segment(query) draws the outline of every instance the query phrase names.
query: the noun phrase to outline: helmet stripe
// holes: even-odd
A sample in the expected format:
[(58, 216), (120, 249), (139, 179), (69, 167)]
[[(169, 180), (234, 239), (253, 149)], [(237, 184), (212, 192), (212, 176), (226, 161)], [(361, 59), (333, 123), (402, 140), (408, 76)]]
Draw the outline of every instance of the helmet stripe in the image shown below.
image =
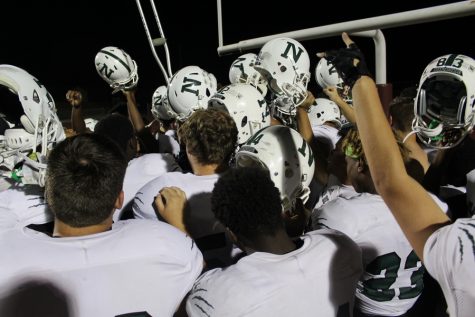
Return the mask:
[(131, 69), (130, 69), (129, 65), (128, 65), (120, 58), (114, 54), (104, 50), (101, 50), (100, 52), (106, 55), (108, 55), (115, 59), (119, 62), (131, 73)]

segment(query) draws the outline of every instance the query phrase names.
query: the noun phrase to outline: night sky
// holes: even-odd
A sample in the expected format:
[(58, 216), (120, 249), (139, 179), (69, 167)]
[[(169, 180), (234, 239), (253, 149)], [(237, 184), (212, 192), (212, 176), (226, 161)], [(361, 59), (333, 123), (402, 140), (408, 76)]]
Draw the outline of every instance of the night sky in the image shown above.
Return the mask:
[[(0, 24), (2, 37), (0, 53), (0, 63), (13, 65), (23, 68), (38, 78), (52, 94), (58, 106), (62, 105), (67, 89), (77, 85), (87, 89), (90, 102), (107, 104), (111, 102), (111, 90), (97, 74), (94, 65), (95, 54), (104, 46), (117, 46), (128, 52), (137, 63), (140, 78), (137, 93), (138, 102), (149, 103), (154, 90), (165, 82), (148, 44), (135, 1), (130, 0), (60, 1), (27, 1), (13, 0), (2, 4)], [(450, 3), (451, 1), (312, 1), (293, 0), (277, 5), (275, 1), (223, 0), (224, 42), (230, 44), (243, 40), (278, 33), (423, 8)], [(219, 57), (216, 50), (218, 45), (217, 9), (215, 0), (187, 1), (154, 1), (168, 42), (173, 72), (187, 65), (197, 65), (214, 74), (220, 83), (227, 84), (229, 65), (240, 53)], [(433, 59), (443, 54), (460, 53), (475, 57), (475, 45), (473, 39), (473, 26), (475, 19), (473, 15), (468, 17), (404, 27), (383, 30), (387, 42), (388, 81), (394, 85), (395, 91), (403, 87), (417, 82), (425, 66)], [(327, 49), (338, 48), (343, 45), (339, 37), (302, 42), (311, 56), (312, 81), (308, 89), (317, 90), (313, 74), (317, 59), (315, 53)], [(368, 66), (373, 67), (374, 46), (371, 39), (354, 38), (367, 56)], [(153, 37), (158, 37), (159, 33), (155, 23), (149, 1), (141, 1)], [(159, 56), (164, 57), (163, 48), (157, 48)]]

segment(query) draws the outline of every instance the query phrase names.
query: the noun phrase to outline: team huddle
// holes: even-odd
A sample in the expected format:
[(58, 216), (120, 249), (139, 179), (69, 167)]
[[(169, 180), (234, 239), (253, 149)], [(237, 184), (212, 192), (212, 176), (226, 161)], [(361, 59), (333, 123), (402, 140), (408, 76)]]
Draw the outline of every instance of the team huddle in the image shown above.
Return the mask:
[[(322, 90), (317, 97), (307, 88), (311, 78), (310, 55), (300, 42), (291, 38), (273, 38), (256, 53), (241, 54), (229, 67), (229, 85), (218, 81), (215, 76), (195, 64), (181, 68), (154, 91), (149, 109), (153, 120), (149, 120), (138, 109), (134, 91), (140, 81), (137, 62), (122, 49), (110, 45), (100, 50), (94, 58), (97, 74), (117, 93), (126, 99), (127, 114), (111, 113), (95, 120), (83, 117), (84, 91), (72, 88), (65, 95), (71, 107), (71, 129), (65, 129), (57, 114), (54, 99), (40, 81), (25, 70), (12, 65), (0, 65), (0, 81), (5, 93), (15, 93), (21, 105), (14, 111), (0, 104), (0, 251), (0, 316), (24, 316), (46, 310), (52, 316), (416, 316), (414, 311), (424, 292), (426, 279), (433, 278), (445, 297), (443, 308), (450, 316), (470, 316), (475, 309), (475, 242), (475, 222), (471, 217), (475, 194), (471, 169), (462, 173), (462, 184), (444, 183), (449, 151), (463, 148), (470, 142), (475, 119), (475, 59), (457, 53), (437, 57), (425, 68), (418, 85), (383, 105), (361, 51), (344, 32), (345, 48), (319, 54), (313, 78)], [(453, 204), (454, 198), (463, 197), (463, 206)], [(42, 301), (33, 299), (31, 294), (42, 294)]]

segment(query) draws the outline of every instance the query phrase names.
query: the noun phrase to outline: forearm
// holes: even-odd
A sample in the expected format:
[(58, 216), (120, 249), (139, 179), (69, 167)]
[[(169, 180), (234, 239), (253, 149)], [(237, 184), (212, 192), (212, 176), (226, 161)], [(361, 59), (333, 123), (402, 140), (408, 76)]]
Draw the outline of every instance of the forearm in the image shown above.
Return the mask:
[(297, 113), (298, 131), (307, 143), (311, 144), (313, 137), (313, 133), (308, 115), (307, 110), (301, 107), (297, 107)]
[(374, 81), (369, 77), (363, 75), (355, 84), (352, 91), (356, 121), (366, 157), (369, 165), (372, 178), (378, 192), (383, 197), (418, 256), (422, 259), (424, 243), (432, 232), (449, 221), (448, 218), (427, 193), (418, 183), (408, 176), (393, 133), (386, 118)]
[(145, 124), (144, 123), (141, 115), (137, 108), (136, 98), (135, 97), (134, 93), (130, 92), (129, 92), (125, 94), (127, 99), (127, 105), (129, 117), (135, 130), (135, 132), (139, 132), (143, 130), (145, 128)]
[(353, 107), (351, 106), (342, 99), (340, 97), (338, 100), (334, 101), (338, 106), (339, 107), (341, 112), (348, 121), (352, 123), (356, 123), (356, 119)]
[(88, 132), (82, 113), (82, 105), (72, 106), (71, 119), (71, 128), (78, 134)]

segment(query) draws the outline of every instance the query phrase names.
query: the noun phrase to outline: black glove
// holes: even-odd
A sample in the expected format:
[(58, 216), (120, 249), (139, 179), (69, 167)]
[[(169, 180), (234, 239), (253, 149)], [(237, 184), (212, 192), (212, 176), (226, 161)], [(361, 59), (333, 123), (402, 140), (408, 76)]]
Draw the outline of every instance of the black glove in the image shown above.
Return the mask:
[[(351, 43), (348, 48), (344, 48), (334, 51), (327, 52), (326, 55), (327, 60), (333, 64), (338, 72), (344, 83), (346, 85), (352, 88), (355, 82), (362, 76), (371, 76), (366, 64), (364, 57), (362, 53), (355, 43)], [(358, 64), (354, 67), (354, 62), (355, 58), (359, 60)]]

